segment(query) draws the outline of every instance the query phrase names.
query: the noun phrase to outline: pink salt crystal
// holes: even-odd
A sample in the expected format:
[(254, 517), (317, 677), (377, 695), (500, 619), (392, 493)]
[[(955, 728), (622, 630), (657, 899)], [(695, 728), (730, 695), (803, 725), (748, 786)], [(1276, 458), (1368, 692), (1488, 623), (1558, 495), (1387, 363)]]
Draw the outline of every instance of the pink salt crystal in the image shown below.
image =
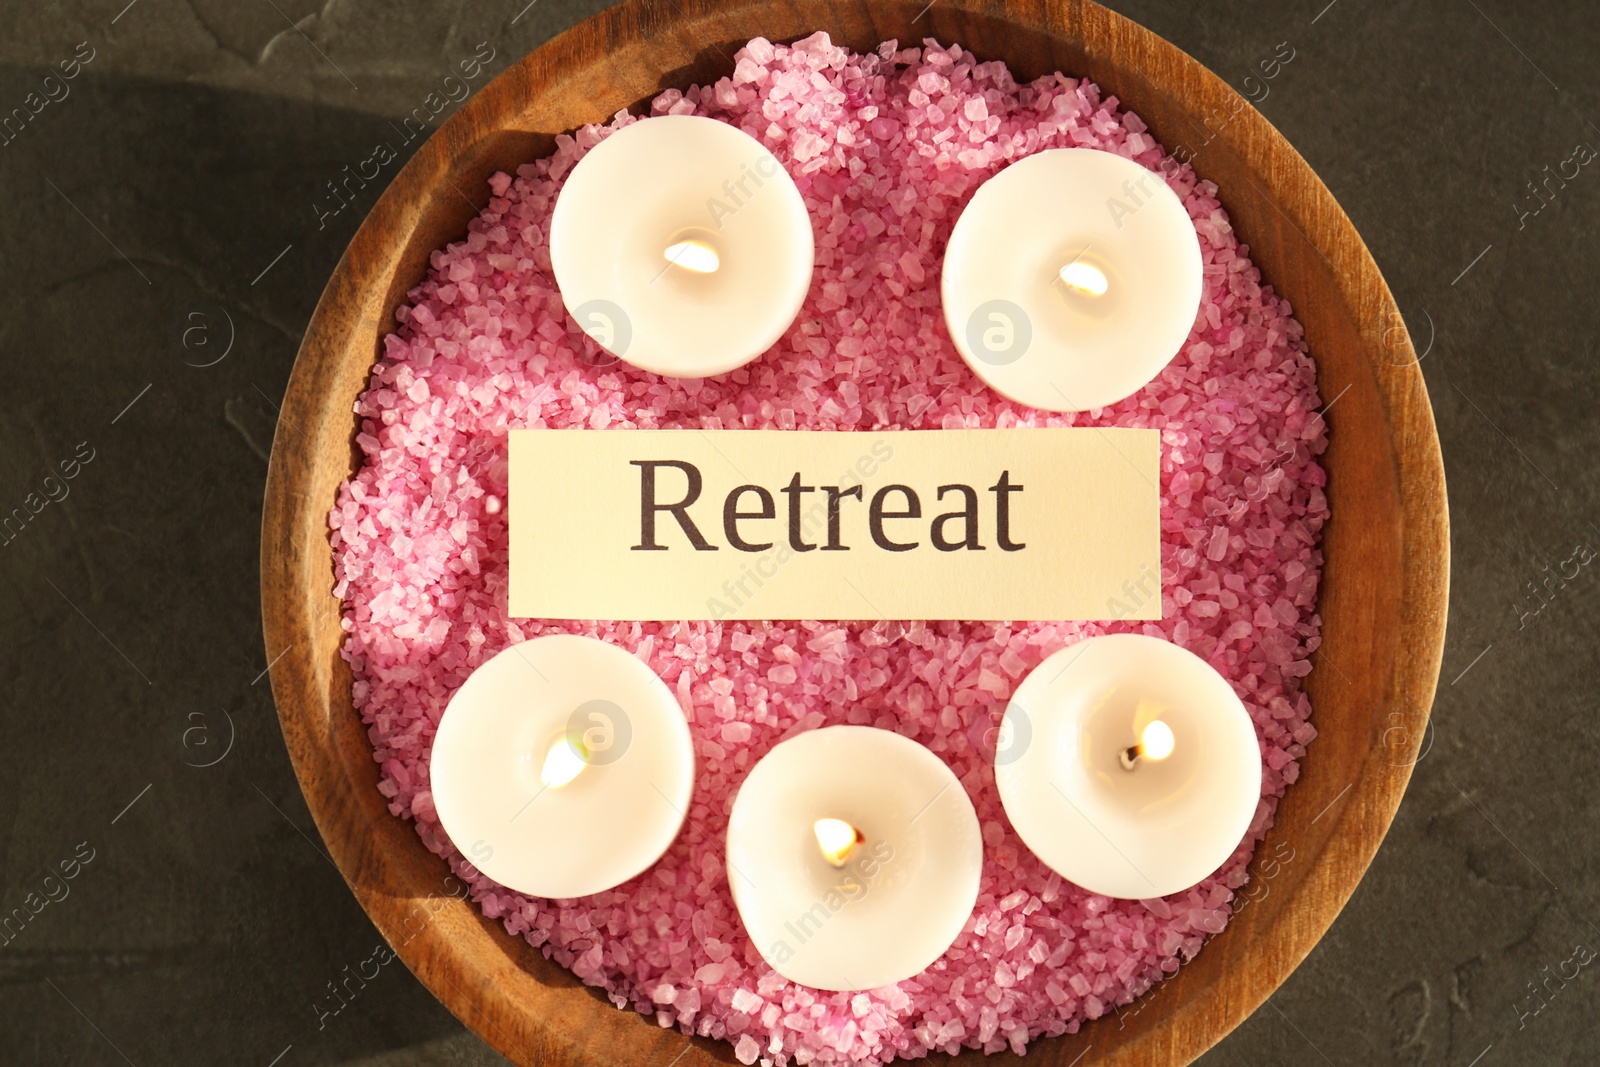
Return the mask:
[(1149, 913), (1160, 919), (1166, 919), (1171, 917), (1172, 909), (1163, 898), (1150, 898), (1138, 901)]
[(1209, 539), (1206, 554), (1207, 558), (1213, 562), (1220, 561), (1226, 554), (1228, 547), (1228, 529), (1223, 526), (1217, 526), (1213, 530)]
[(999, 656), (998, 663), (1007, 676), (1013, 679), (1019, 678), (1027, 669), (1027, 662), (1021, 657), (1008, 648)]
[(920, 260), (915, 253), (909, 251), (902, 254), (897, 263), (901, 270), (913, 285), (920, 285), (925, 279), (926, 275)]
[[(549, 214), (572, 165), (631, 115), (556, 138), (555, 155), (489, 178), (493, 198), (462, 240), (430, 256), (428, 276), (408, 294), (356, 410), (363, 462), (328, 514), (354, 701), (370, 733), (384, 798), (467, 883), (479, 908), (607, 994), (667, 1026), (730, 1042), (741, 1062), (863, 1064), (966, 1048), (1023, 1050), (1031, 1036), (1068, 1032), (1176, 970), (1227, 917), (1229, 900), (1315, 732), (1300, 682), (1320, 641), (1318, 536), (1328, 516), (1315, 368), (1289, 306), (1261, 282), (1209, 183), (1174, 165), (1139, 120), (1087, 82), (1053, 77), (1018, 86), (1002, 67), (933, 43), (854, 56), (819, 34), (791, 46), (751, 40), (716, 87), (661, 93), (650, 113), (707, 114), (753, 132), (796, 178), (819, 238), (815, 286), (793, 328), (761, 359), (730, 375), (701, 380), (653, 378), (608, 358), (571, 323), (549, 270)], [(1162, 430), (1162, 620), (1143, 623), (591, 623), (580, 630), (629, 649), (660, 673), (678, 698), (703, 761), (681, 837), (649, 872), (613, 892), (577, 901), (536, 900), (503, 890), (467, 864), (439, 827), (426, 776), (433, 733), (450, 696), (475, 666), (515, 640), (574, 629), (569, 623), (506, 618), (506, 432), (513, 428), (753, 428), (865, 430), (1015, 425), (1152, 426)], [(1198, 893), (1142, 902), (1090, 897), (1041, 865), (1008, 828), (979, 736), (1031, 666), (1062, 646), (1104, 632), (1152, 632), (1194, 649), (1223, 671), (1259, 725), (1265, 769), (1262, 800), (1236, 856)], [(1022, 154), (1071, 144), (1132, 155), (1167, 178), (1194, 219), (1206, 267), (1205, 294), (1189, 340), (1162, 376), (1123, 403), (1078, 416), (1021, 409), (974, 382), (938, 320), (938, 268), (953, 219), (982, 181)], [(978, 911), (944, 959), (917, 979), (866, 994), (821, 994), (792, 985), (765, 965), (736, 917), (721, 849), (729, 801), (755, 761), (786, 736), (845, 721), (896, 729), (930, 745), (961, 779), (978, 812), (986, 847)]]

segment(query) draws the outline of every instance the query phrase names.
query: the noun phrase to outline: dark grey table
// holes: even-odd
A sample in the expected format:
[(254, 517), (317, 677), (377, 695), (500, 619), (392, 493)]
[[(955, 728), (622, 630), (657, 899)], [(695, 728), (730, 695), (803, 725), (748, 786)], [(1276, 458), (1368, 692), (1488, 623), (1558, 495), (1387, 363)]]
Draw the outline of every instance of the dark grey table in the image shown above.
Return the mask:
[[(380, 942), (324, 853), (292, 776), (267, 688), (258, 614), (257, 541), (264, 473), (279, 400), (305, 323), (340, 252), (398, 162), (337, 216), (319, 217), (325, 182), (358, 163), (482, 41), (495, 50), (492, 73), (602, 5), (561, 0), (392, 4), (363, 0), (76, 0), (43, 6), (11, 1), (0, 19), (0, 116), (47, 88), (54, 97), (0, 148), (0, 266), (7, 296), (0, 322), (0, 513), (30, 508), (0, 539), (0, 912), (48, 901), (0, 943), (0, 1064), (486, 1064), (502, 1062), (393, 963), (338, 1015), (319, 1020), (314, 1001)], [(1251, 95), (1331, 187), (1373, 250), (1416, 334), (1444, 448), (1453, 516), (1454, 592), (1433, 736), (1395, 825), (1349, 908), (1279, 994), (1204, 1060), (1206, 1064), (1590, 1065), (1600, 1059), (1600, 972), (1564, 967), (1600, 946), (1596, 699), (1600, 564), (1547, 586), (1546, 577), (1600, 547), (1595, 479), (1600, 167), (1539, 187), (1581, 145), (1600, 147), (1600, 13), (1579, 5), (1481, 0), (1238, 2), (1198, 9), (1174, 0), (1115, 3)], [(1263, 87), (1243, 80), (1283, 42), (1295, 58)]]

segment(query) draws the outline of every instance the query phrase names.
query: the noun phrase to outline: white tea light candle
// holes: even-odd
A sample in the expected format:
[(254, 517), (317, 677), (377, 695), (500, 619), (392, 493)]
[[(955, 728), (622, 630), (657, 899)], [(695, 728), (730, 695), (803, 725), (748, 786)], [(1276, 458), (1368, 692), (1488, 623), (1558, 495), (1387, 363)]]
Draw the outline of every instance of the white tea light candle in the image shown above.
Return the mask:
[(1050, 411), (1077, 411), (1106, 406), (1133, 394), (1153, 379), (1178, 352), (1194, 324), (1202, 292), (1202, 262), (1198, 238), (1185, 208), (1160, 175), (1116, 154), (1093, 149), (1051, 149), (1020, 159), (979, 187), (952, 229), (942, 271), (942, 296), (947, 325), (959, 353), (986, 384), (1015, 402)]
[(1023, 842), (1047, 865), (1082, 888), (1110, 897), (1138, 899), (1164, 896), (1190, 888), (1217, 870), (1235, 850), (1248, 829), (1260, 799), (1261, 755), (1253, 722), (1229, 683), (1199, 657), (1168, 641), (1133, 633), (1089, 638), (1049, 656), (1016, 688), (1001, 728), (1031, 739), (1025, 750), (996, 759), (996, 782), (1005, 809)]
[(558, 633), (508, 647), (478, 667), (454, 695), (440, 721), (431, 754), (430, 777), (434, 804), (447, 835), (473, 866), (506, 887), (535, 896), (572, 899), (612, 888), (650, 868), (676, 838), (688, 807), (694, 775), (693, 747), (687, 725), (674, 695), (651, 669), (622, 648), (591, 638)]
[(859, 990), (888, 985), (917, 975), (939, 958), (957, 937), (974, 908), (982, 864), (982, 837), (973, 805), (949, 767), (926, 747), (891, 731), (861, 726), (836, 726), (803, 733), (777, 745), (755, 765), (739, 789), (730, 813), (727, 837), (728, 876), (737, 909), (758, 951), (779, 974), (800, 984), (823, 990)]
[(814, 251), (810, 218), (800, 193), (781, 163), (758, 141), (735, 126), (702, 116), (666, 116), (642, 119), (612, 133), (577, 162), (559, 194), (550, 225), (551, 264), (565, 305), (584, 332), (608, 351), (638, 368), (671, 377), (702, 377), (727, 372), (759, 356), (780, 338), (798, 313), (811, 281)]

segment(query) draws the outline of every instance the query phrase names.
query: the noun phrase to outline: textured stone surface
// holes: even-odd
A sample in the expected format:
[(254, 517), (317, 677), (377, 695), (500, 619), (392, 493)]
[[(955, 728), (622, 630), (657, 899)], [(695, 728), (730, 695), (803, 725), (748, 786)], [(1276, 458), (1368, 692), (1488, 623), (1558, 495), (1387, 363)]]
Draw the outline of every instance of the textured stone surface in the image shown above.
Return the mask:
[[(256, 588), (258, 508), (278, 400), (315, 298), (378, 187), (318, 228), (321, 184), (356, 162), (483, 40), (497, 49), (491, 72), (601, 5), (546, 0), (498, 4), (191, 0), (56, 4), (5, 4), (0, 35), (0, 111), (10, 111), (84, 40), (95, 58), (0, 156), (0, 263), (10, 292), (0, 322), (0, 510), (10, 511), (77, 453), (78, 472), (0, 552), (0, 724), (0, 911), (20, 906), (85, 841), (94, 858), (0, 952), (0, 1059), (7, 1063), (218, 1063), (405, 1067), (502, 1063), (393, 962), (335, 1014), (328, 986), (371, 956), (379, 939), (325, 856), (292, 777), (264, 680)], [(1593, 68), (1600, 18), (1578, 5), (1508, 3), (1234, 3), (1214, 10), (1168, 0), (1113, 5), (1177, 43), (1251, 96), (1323, 177), (1362, 232), (1410, 319), (1443, 439), (1455, 531), (1451, 625), (1431, 742), (1389, 838), (1344, 915), (1273, 1000), (1202, 1061), (1206, 1064), (1591, 1064), (1600, 1058), (1600, 974), (1555, 977), (1580, 942), (1600, 949), (1594, 704), (1600, 570), (1590, 564), (1541, 602), (1528, 591), (1582, 544), (1600, 549), (1596, 345), (1600, 174), (1587, 165), (1537, 215), (1527, 184), (1600, 137)], [(1245, 81), (1283, 42), (1295, 52), (1272, 80)]]

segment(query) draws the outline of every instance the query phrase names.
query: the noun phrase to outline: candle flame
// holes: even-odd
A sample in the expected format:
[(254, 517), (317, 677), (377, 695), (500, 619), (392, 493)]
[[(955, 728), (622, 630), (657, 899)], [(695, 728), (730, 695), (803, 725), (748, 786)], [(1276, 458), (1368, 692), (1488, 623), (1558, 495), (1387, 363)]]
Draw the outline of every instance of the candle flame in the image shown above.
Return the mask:
[(1152, 760), (1162, 760), (1170, 756), (1174, 749), (1175, 741), (1173, 732), (1167, 724), (1158, 719), (1151, 722), (1144, 728), (1139, 747), (1141, 757)]
[(707, 242), (695, 239), (677, 241), (664, 249), (664, 256), (671, 264), (696, 273), (707, 274), (715, 272), (720, 268), (720, 257), (714, 248)]
[(1060, 280), (1072, 290), (1089, 295), (1096, 296), (1104, 295), (1108, 288), (1108, 279), (1103, 272), (1091, 264), (1079, 261), (1074, 261), (1062, 267), (1059, 273)]
[(836, 868), (843, 867), (849, 856), (865, 839), (861, 831), (845, 821), (832, 818), (824, 818), (816, 821), (812, 827), (825, 862)]
[(547, 753), (541, 772), (541, 780), (547, 788), (560, 788), (570, 783), (588, 766), (586, 755), (580, 744), (575, 744), (572, 739), (564, 736), (557, 740)]
[(1147, 724), (1140, 733), (1139, 742), (1119, 752), (1119, 762), (1125, 771), (1134, 771), (1141, 760), (1157, 761), (1164, 760), (1172, 754), (1175, 746), (1175, 738), (1172, 729), (1164, 722), (1155, 718)]

